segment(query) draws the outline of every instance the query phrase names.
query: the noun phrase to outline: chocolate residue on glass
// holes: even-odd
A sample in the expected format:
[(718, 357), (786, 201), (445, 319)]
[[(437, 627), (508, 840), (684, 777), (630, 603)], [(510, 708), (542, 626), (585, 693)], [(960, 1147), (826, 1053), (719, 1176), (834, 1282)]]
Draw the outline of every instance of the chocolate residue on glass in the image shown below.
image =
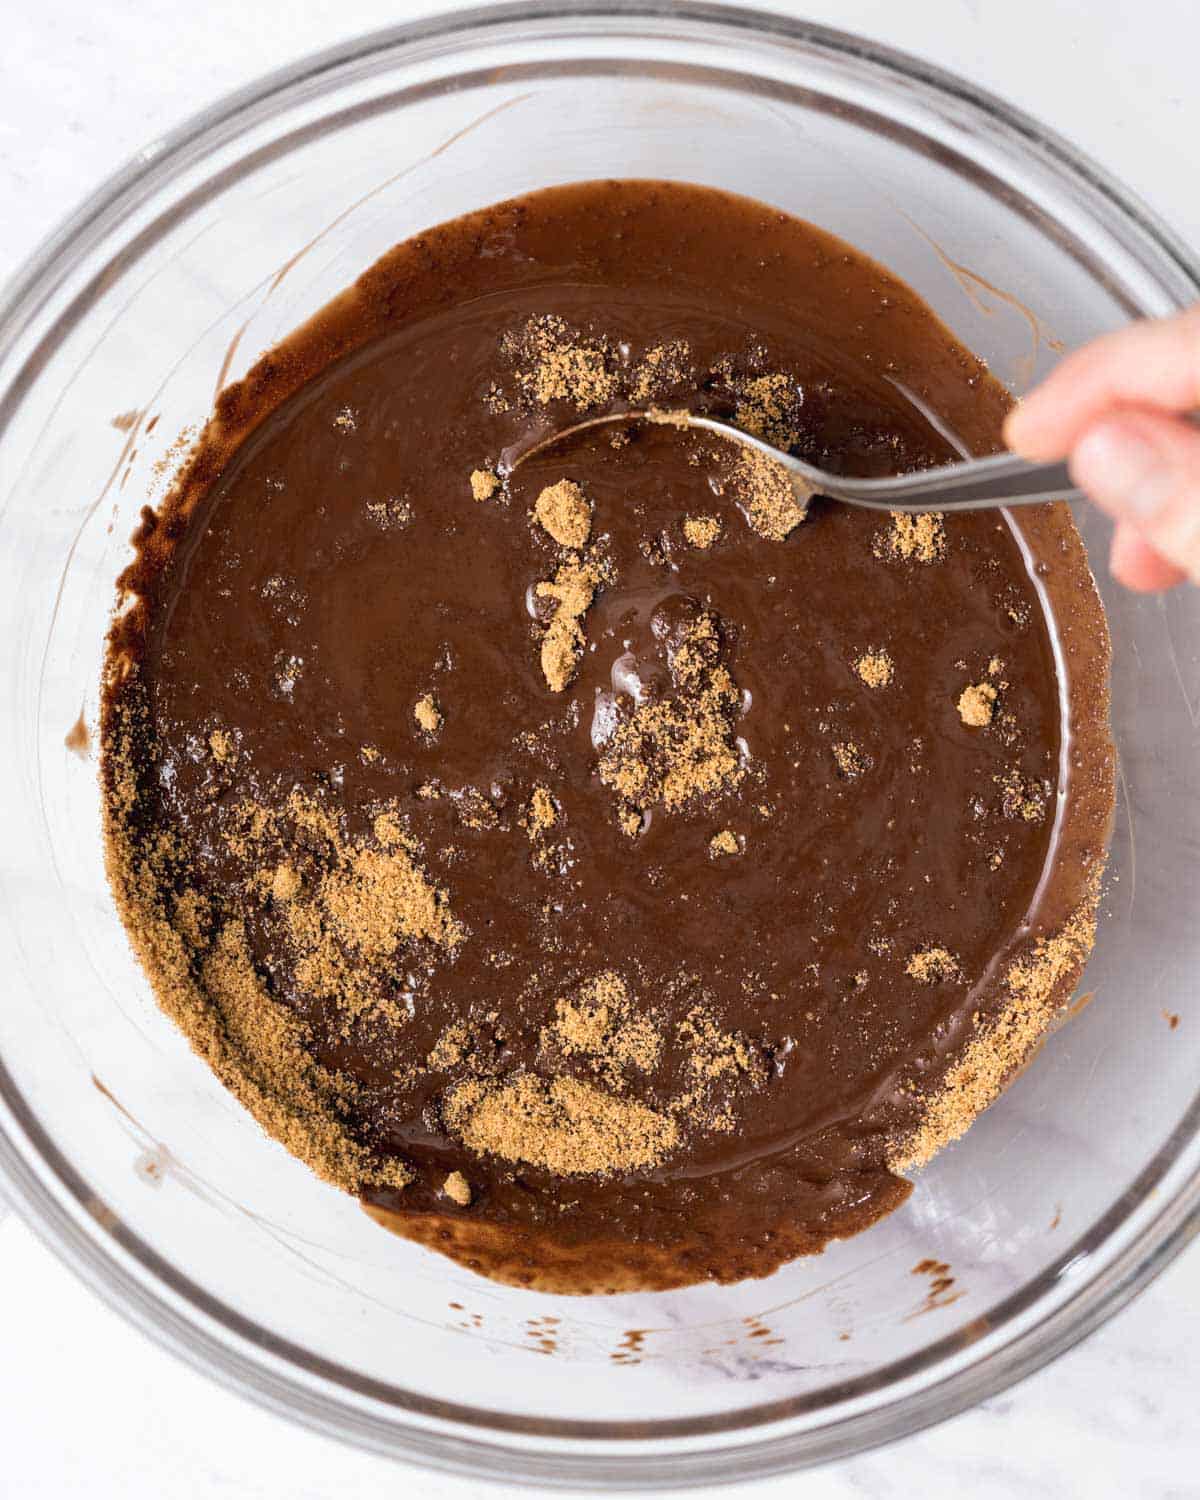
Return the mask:
[(468, 216), (401, 245), (225, 392), (176, 489), (141, 525), (110, 644), (102, 733), (109, 873), (124, 922), (163, 1005), (266, 1130), (396, 1231), (498, 1279), (560, 1291), (601, 1292), (753, 1277), (870, 1225), (912, 1190), (901, 1173), (959, 1134), (1022, 1065), (1073, 988), (1089, 948), (1113, 796), (1105, 625), (1079, 537), (1065, 508), (891, 521), (817, 499), (803, 515), (729, 444), (684, 427), (640, 421), (578, 433), (509, 470), (503, 459), (584, 416), (646, 402), (733, 418), (830, 470), (876, 475), (947, 460), (950, 448), (896, 389), (909, 387), (976, 453), (994, 450), (1008, 397), (905, 285), (828, 235), (759, 204), (680, 184), (598, 183), (555, 189)]
[(81, 708), (78, 718), (64, 737), (64, 745), (66, 749), (81, 759), (86, 760), (89, 756), (91, 748), (91, 737), (84, 712)]

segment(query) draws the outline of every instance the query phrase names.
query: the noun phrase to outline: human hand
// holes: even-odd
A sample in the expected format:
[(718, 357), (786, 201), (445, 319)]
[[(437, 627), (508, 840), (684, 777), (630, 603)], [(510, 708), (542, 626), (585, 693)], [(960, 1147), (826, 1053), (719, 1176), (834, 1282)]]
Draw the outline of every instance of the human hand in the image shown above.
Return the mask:
[(1117, 522), (1110, 553), (1111, 572), (1133, 590), (1149, 591), (1167, 588), (1185, 579), (1200, 584), (1200, 430), (1179, 417), (1200, 407), (1200, 310), (1199, 306), (1172, 318), (1138, 323), (1103, 337), (1067, 356), (1041, 385), (1008, 415), (1004, 435), (1009, 448), (1031, 461), (1053, 461), (1067, 456), (1073, 481)]

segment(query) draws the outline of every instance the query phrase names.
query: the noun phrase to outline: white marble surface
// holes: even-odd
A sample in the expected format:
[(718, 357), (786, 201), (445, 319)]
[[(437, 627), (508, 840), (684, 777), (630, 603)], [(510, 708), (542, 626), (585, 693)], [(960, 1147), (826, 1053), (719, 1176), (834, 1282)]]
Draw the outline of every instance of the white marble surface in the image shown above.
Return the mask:
[[(155, 1348), (85, 1292), (11, 1215), (0, 1226), (1, 1431), (0, 1494), (211, 1500), (226, 1496), (247, 1500), (365, 1500), (397, 1486), (427, 1497), (502, 1496), (506, 1491), (395, 1468), (291, 1427), (223, 1392)], [(78, 0), (38, 0), (7, 12), (0, 64), (0, 277), (8, 274), (65, 212), (135, 149), (220, 93), (307, 51), (424, 10), (403, 0), (207, 0), (182, 8), (173, 0), (117, 0), (105, 7)], [(1124, 1313), (1053, 1367), (970, 1413), (890, 1449), (804, 1477), (804, 1494), (817, 1500), (959, 1494), (982, 1500), (1051, 1496), (1059, 1500), (1180, 1500), (1200, 1494), (1200, 1426), (1194, 1416), (1200, 1357), (1200, 1252), (1192, 1250)], [(795, 9), (916, 51), (1006, 95), (1070, 136), (1133, 186), (1193, 244), (1200, 244), (1200, 195), (1194, 187), (1195, 142), (1200, 136), (1200, 97), (1194, 87), (1200, 13), (1193, 0), (946, 0), (814, 0)], [(792, 1494), (799, 1482), (780, 1480), (753, 1487), (757, 1496)]]

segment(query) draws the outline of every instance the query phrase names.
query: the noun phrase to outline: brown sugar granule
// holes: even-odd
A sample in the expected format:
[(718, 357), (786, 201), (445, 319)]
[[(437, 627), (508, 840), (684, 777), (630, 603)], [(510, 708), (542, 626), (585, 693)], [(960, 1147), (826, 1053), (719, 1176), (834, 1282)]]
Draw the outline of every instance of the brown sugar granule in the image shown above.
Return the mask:
[(1028, 1011), (1044, 1008), (1060, 988), (1062, 981), (1088, 957), (1095, 941), (1095, 897), (1094, 892), (1058, 933), (1038, 941), (1028, 955), (1011, 964), (1005, 975), (1006, 986), (1021, 1008)]
[(431, 735), (441, 728), (443, 721), (443, 716), (432, 694), (426, 693), (419, 698), (414, 706), (414, 718), (422, 730)]
[(754, 1088), (761, 1086), (768, 1074), (764, 1060), (743, 1035), (723, 1029), (712, 1012), (703, 1003), (693, 1008), (676, 1027), (676, 1040), (684, 1048), (689, 1081), (671, 1101), (669, 1107), (674, 1116), (685, 1120), (694, 1127), (725, 1134), (735, 1128), (736, 1121), (730, 1103), (730, 1086)]
[(760, 375), (740, 383), (734, 419), (737, 426), (777, 447), (789, 450), (797, 441), (799, 436), (797, 414), (802, 398), (792, 378), (782, 373)]
[(351, 1139), (340, 1123), (337, 1082), (302, 1049), (303, 1030), (288, 1011), (269, 998), (252, 964), (242, 924), (231, 920), (221, 930), (199, 971), (205, 1004), (198, 1010), (190, 1007), (176, 1018), (225, 1083), (256, 1113), (283, 1144), (325, 1178), (354, 1192), (369, 1181), (401, 1187), (412, 1181), (412, 1171), (396, 1158), (374, 1163), (366, 1150)]
[(427, 1059), (428, 1066), (438, 1071), (447, 1071), (463, 1062), (471, 1049), (474, 1034), (472, 1029), (464, 1020), (450, 1024), (442, 1033)]
[(645, 420), (656, 425), (673, 427), (681, 431), (689, 429), (692, 425), (692, 414), (687, 408), (662, 408), (651, 406), (644, 414)]
[(631, 1098), (617, 1096), (583, 1080), (568, 1076), (547, 1080), (526, 1072), (496, 1081), (468, 1079), (451, 1086), (444, 1097), (443, 1112), (446, 1125), (469, 1150), (539, 1167), (560, 1176), (603, 1176), (657, 1166), (680, 1142), (679, 1126), (672, 1117)]
[(927, 947), (912, 954), (906, 966), (906, 974), (923, 984), (932, 984), (961, 978), (960, 966), (956, 957), (943, 947)]
[(1043, 783), (1024, 777), (1018, 769), (1014, 767), (994, 779), (1001, 789), (1001, 810), (1004, 817), (1029, 822), (1038, 822), (1045, 818), (1047, 791)]
[(376, 839), (387, 850), (402, 842), (404, 836), (403, 827), (394, 810), (386, 809), (376, 815), (372, 822), (372, 830)]
[(690, 622), (668, 646), (668, 658), (672, 675), (678, 684), (689, 691), (696, 691), (701, 687), (717, 661), (721, 650), (721, 636), (716, 617), (705, 611)]
[(684, 340), (673, 340), (651, 348), (643, 357), (634, 370), (629, 388), (630, 398), (635, 404), (644, 404), (657, 398), (672, 387), (687, 379), (690, 373), (690, 348)]
[(534, 508), (536, 519), (544, 529), (561, 547), (578, 549), (586, 546), (591, 530), (591, 507), (579, 485), (569, 479), (565, 479), (543, 489), (538, 496)]
[(484, 469), (480, 468), (473, 471), (470, 476), (470, 485), (473, 496), (477, 501), (483, 502), (491, 499), (500, 487), (500, 481), (498, 475), (491, 469)]
[(575, 863), (569, 843), (563, 842), (547, 842), (538, 843), (531, 857), (533, 867), (551, 878), (564, 877)]
[(174, 919), (187, 944), (195, 951), (205, 947), (213, 916), (211, 903), (196, 891), (189, 888), (178, 894), (173, 903)]
[(1023, 742), (1024, 736), (1020, 725), (1015, 714), (1007, 710), (999, 713), (993, 718), (997, 728), (998, 736), (1002, 744), (1010, 748), (1019, 746)]
[(354, 1193), (371, 1184), (403, 1188), (414, 1176), (400, 1159), (377, 1156), (353, 1138), (342, 1122), (354, 1091), (318, 1064), (305, 1049), (306, 1030), (296, 1016), (268, 993), (251, 959), (244, 926), (239, 919), (221, 918), (198, 893), (187, 903), (197, 921), (179, 922), (178, 894), (173, 911), (164, 898), (176, 878), (164, 840), (142, 841), (133, 834), (130, 816), (139, 801), (135, 767), (143, 758), (138, 732), (143, 703), (135, 692), (114, 714), (106, 737), (105, 823), (109, 874), (115, 898), (137, 956), (151, 978), (160, 1004), (220, 1079), (272, 1136), (325, 1180)]
[(276, 902), (285, 903), (294, 899), (301, 889), (302, 883), (299, 875), (291, 865), (284, 863), (276, 867), (271, 881), (271, 895)]
[(683, 522), (683, 531), (688, 542), (699, 549), (707, 551), (718, 539), (723, 528), (719, 517), (711, 515), (688, 516)]
[[(718, 1132), (734, 1128), (727, 1092), (731, 1082), (756, 1087), (765, 1078), (765, 1064), (746, 1037), (724, 1030), (705, 1004), (696, 1005), (674, 1028), (673, 1041), (682, 1050), (685, 1081), (681, 1090), (653, 1108), (628, 1096), (632, 1074), (647, 1074), (658, 1063), (664, 1043), (653, 1011), (639, 1006), (623, 977), (608, 970), (585, 982), (572, 997), (557, 1000), (553, 1017), (541, 1032), (542, 1065), (559, 1066), (564, 1060), (593, 1069), (603, 1089), (572, 1072), (548, 1077), (521, 1071), (501, 1077), (480, 1074), (454, 1079), (442, 1099), (444, 1124), (470, 1149), (544, 1167), (562, 1175), (608, 1175), (658, 1163), (680, 1141), (683, 1124)], [(436, 1059), (443, 1067), (468, 1062), (466, 1027), (462, 1037), (443, 1034)], [(683, 975), (679, 983), (688, 987), (696, 982)], [(718, 1084), (722, 1090), (719, 1104), (713, 1102)]]
[(839, 774), (846, 779), (855, 779), (865, 773), (871, 766), (871, 759), (854, 742), (838, 742), (831, 747)]
[(754, 1060), (745, 1039), (737, 1034), (723, 1030), (712, 1013), (703, 1006), (697, 1006), (676, 1027), (677, 1036), (687, 1049), (689, 1066), (693, 1073), (706, 1080), (713, 1081), (731, 1074), (753, 1072)]
[(156, 481), (161, 482), (169, 476), (173, 478), (186, 471), (187, 461), (194, 457), (200, 447), (196, 437), (199, 430), (196, 425), (189, 425), (183, 429), (165, 451), (153, 462), (152, 472)]
[(567, 1055), (589, 1059), (608, 1079), (613, 1086), (619, 1087), (621, 1070), (631, 1068), (646, 1072), (656, 1066), (661, 1050), (661, 1038), (649, 1017), (636, 1012), (626, 982), (615, 972), (607, 971), (583, 985), (576, 999), (559, 999), (556, 1003), (554, 1022), (542, 1032), (543, 1047), (557, 1048)]
[(497, 828), (500, 823), (500, 816), (496, 807), (486, 794), (477, 787), (469, 786), (451, 792), (449, 796), (459, 822), (465, 827), (476, 831)]
[(395, 497), (385, 500), (374, 500), (366, 502), (366, 511), (371, 518), (382, 530), (395, 530), (402, 529), (411, 523), (413, 516), (412, 506), (406, 501)]
[(1011, 964), (1004, 978), (1009, 1002), (999, 1016), (980, 1029), (929, 1103), (925, 1117), (918, 1129), (897, 1145), (888, 1164), (893, 1171), (905, 1172), (925, 1164), (934, 1154), (963, 1133), (981, 1111), (994, 1101), (1046, 1032), (1066, 983), (1079, 974), (1094, 942), (1098, 878), (1086, 899), (1056, 935), (1039, 940), (1027, 955)]
[(282, 810), (248, 809), (245, 857), (252, 862), (259, 844), (294, 843), (297, 830), (304, 830), (306, 857), (312, 864), (312, 872), (303, 876), (290, 861), (271, 871), (267, 889), (283, 910), (286, 936), (294, 955), (297, 983), (314, 995), (334, 1000), (348, 1022), (371, 1008), (394, 1009), (381, 993), (380, 977), (401, 950), (415, 944), (426, 945), (426, 951), (450, 953), (465, 939), (465, 931), (451, 912), (446, 892), (435, 887), (416, 863), (416, 845), (405, 837), (396, 814), (385, 810), (375, 817), (372, 834), (382, 848), (344, 838), (328, 811), (295, 791)]
[(736, 835), (732, 830), (726, 829), (714, 835), (709, 844), (710, 851), (717, 857), (735, 855), (739, 852), (739, 843)]
[(220, 764), (228, 764), (236, 758), (236, 743), (232, 734), (225, 730), (216, 729), (209, 736), (209, 747), (214, 759)]
[(444, 895), (431, 885), (404, 848), (385, 852), (361, 848), (350, 853), (341, 867), (328, 874), (322, 883), (320, 898), (329, 924), (343, 944), (373, 961), (389, 956), (403, 940), (424, 940), (445, 948), (455, 948), (464, 936), (461, 926), (450, 914)]
[(798, 494), (788, 470), (782, 464), (757, 450), (743, 445), (738, 453), (734, 467), (734, 483), (742, 499), (744, 511), (752, 528), (768, 540), (783, 542), (806, 517), (809, 497)]
[(958, 699), (957, 707), (960, 718), (966, 726), (981, 728), (986, 727), (991, 723), (995, 704), (998, 696), (996, 688), (989, 682), (981, 682), (964, 688)]
[(855, 671), (864, 683), (873, 688), (885, 687), (891, 683), (894, 675), (894, 664), (889, 654), (883, 650), (865, 652), (855, 661)]
[(464, 1175), (459, 1171), (454, 1171), (447, 1175), (443, 1183), (442, 1192), (460, 1207), (467, 1207), (471, 1203), (472, 1197), (471, 1187)]
[(555, 825), (558, 815), (555, 803), (548, 789), (544, 786), (536, 786), (531, 796), (525, 819), (525, 826), (531, 839), (536, 839)]
[(712, 795), (737, 785), (744, 773), (733, 730), (742, 700), (726, 668), (709, 663), (714, 641), (711, 620), (701, 616), (671, 657), (671, 671), (681, 691), (678, 696), (644, 703), (616, 727), (597, 764), (601, 780), (620, 796), (622, 825), (636, 833), (640, 827), (640, 814), (657, 802), (675, 810), (694, 798)]
[(556, 608), (543, 637), (540, 654), (542, 670), (547, 684), (553, 692), (561, 692), (571, 681), (584, 646), (584, 635), (580, 621), (592, 604), (599, 581), (595, 567), (572, 557), (559, 568), (552, 582), (537, 583), (536, 597), (553, 599)]
[(920, 563), (933, 563), (944, 555), (946, 543), (943, 513), (935, 513), (916, 515), (892, 512), (890, 529), (877, 535), (873, 544), (873, 551), (877, 557), (916, 561)]
[(517, 381), (526, 397), (542, 407), (561, 400), (582, 412), (610, 401), (618, 394), (619, 382), (611, 368), (612, 358), (605, 340), (586, 337), (555, 315), (543, 315), (529, 320), (517, 334), (508, 336), (503, 343), (504, 352), (517, 363)]

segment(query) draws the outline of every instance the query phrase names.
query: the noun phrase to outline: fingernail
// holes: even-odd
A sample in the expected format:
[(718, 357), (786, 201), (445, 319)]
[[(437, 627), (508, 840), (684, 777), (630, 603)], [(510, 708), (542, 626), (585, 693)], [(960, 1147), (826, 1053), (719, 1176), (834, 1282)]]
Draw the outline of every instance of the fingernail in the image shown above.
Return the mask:
[(1071, 456), (1071, 472), (1077, 483), (1102, 507), (1115, 514), (1145, 521), (1157, 514), (1168, 501), (1172, 487), (1171, 469), (1156, 445), (1127, 423), (1113, 421), (1099, 424), (1088, 431), (1076, 446)]

